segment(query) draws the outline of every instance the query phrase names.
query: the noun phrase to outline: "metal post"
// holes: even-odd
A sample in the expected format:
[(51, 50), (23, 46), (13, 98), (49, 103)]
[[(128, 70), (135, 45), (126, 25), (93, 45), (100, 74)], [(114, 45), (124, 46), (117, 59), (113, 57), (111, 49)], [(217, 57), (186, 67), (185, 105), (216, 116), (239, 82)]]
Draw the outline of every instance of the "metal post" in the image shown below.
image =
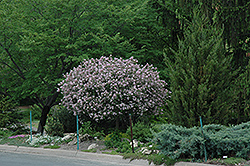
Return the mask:
[[(204, 134), (203, 131), (202, 119), (200, 115), (200, 117), (201, 130), (204, 140), (205, 140)], [(205, 143), (204, 141), (204, 150), (205, 158), (205, 162), (207, 162), (207, 156)]]
[(30, 109), (30, 139), (32, 143), (32, 111)]
[(77, 130), (77, 150), (79, 150), (79, 132), (78, 119), (78, 113), (76, 116)]
[(134, 153), (134, 149), (133, 138), (132, 125), (131, 114), (129, 114), (130, 122), (131, 135), (132, 149), (133, 154)]

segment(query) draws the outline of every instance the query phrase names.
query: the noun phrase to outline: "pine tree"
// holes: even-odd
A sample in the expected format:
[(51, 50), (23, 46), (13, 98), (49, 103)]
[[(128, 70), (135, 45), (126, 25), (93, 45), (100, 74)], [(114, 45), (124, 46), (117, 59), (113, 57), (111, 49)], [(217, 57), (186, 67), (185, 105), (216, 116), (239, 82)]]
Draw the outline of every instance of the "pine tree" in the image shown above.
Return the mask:
[(168, 59), (166, 63), (168, 67), (171, 85), (170, 86), (170, 91), (172, 91), (171, 101), (168, 107), (167, 112), (170, 122), (180, 125), (183, 125), (189, 127), (199, 125), (199, 117), (202, 116), (204, 123), (216, 123), (225, 124), (230, 116), (229, 111), (232, 101), (231, 85), (233, 78), (233, 74), (230, 69), (231, 56), (225, 55), (225, 48), (222, 41), (222, 30), (216, 28), (216, 25), (211, 25), (208, 19), (196, 9), (194, 12), (194, 16), (192, 20), (184, 30), (184, 35), (183, 39), (179, 39), (179, 47), (177, 51), (173, 51), (175, 56), (173, 63)]

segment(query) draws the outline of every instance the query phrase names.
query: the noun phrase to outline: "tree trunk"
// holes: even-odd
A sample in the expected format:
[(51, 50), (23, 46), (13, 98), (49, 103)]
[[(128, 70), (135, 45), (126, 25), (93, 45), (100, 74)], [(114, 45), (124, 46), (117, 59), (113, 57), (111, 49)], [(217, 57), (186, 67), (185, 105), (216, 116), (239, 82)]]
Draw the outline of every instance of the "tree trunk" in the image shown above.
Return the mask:
[(42, 136), (44, 132), (44, 127), (46, 123), (47, 118), (47, 114), (49, 113), (51, 107), (47, 106), (44, 106), (42, 110), (42, 113), (38, 127), (37, 133), (41, 133)]
[(116, 130), (119, 130), (119, 117), (117, 117), (116, 120)]

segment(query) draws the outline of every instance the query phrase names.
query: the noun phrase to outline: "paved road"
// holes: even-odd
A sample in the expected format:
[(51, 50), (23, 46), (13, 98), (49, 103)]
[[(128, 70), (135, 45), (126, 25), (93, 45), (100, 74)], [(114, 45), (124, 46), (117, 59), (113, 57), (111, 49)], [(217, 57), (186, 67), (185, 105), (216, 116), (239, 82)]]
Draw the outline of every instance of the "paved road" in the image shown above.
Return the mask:
[[(53, 149), (34, 148), (28, 147), (21, 147), (4, 145), (0, 145), (0, 166), (149, 166), (148, 161), (142, 160), (134, 160), (130, 162), (130, 160), (125, 160), (121, 157), (123, 156), (115, 155), (99, 154), (95, 153), (91, 153), (76, 151), (72, 151), (56, 149), (52, 150)], [(175, 164), (175, 166), (216, 166), (214, 165), (199, 163), (180, 162)], [(150, 166), (155, 165), (151, 163)]]
[(103, 162), (98, 161), (84, 160), (77, 158), (68, 157), (50, 156), (39, 155), (27, 154), (16, 153), (4, 152), (0, 152), (0, 165), (3, 166), (116, 166), (118, 165), (123, 166), (127, 166), (131, 164), (125, 164), (115, 163), (111, 161), (101, 161)]
[(18, 147), (14, 146), (0, 145), (0, 166), (84, 166), (140, 166), (149, 166), (148, 162), (144, 160), (134, 160), (130, 162), (130, 160), (123, 160), (122, 156), (116, 155), (98, 154), (94, 153), (89, 153), (78, 151), (74, 151), (55, 149), (32, 148), (30, 147)]

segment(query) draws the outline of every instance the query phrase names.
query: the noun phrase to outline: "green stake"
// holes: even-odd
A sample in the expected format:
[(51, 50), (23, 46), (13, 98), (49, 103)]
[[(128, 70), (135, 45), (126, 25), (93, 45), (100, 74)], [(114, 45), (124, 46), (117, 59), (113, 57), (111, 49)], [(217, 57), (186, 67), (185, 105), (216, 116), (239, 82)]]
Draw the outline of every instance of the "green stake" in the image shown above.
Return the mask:
[(32, 111), (30, 109), (30, 133), (31, 143), (32, 141)]
[(77, 130), (77, 150), (79, 150), (79, 132), (78, 119), (78, 113), (76, 116)]
[[(203, 132), (202, 119), (200, 115), (200, 118), (201, 130), (204, 140), (205, 140), (205, 138)], [(204, 145), (204, 150), (205, 158), (205, 162), (207, 162), (207, 156), (205, 142)]]

